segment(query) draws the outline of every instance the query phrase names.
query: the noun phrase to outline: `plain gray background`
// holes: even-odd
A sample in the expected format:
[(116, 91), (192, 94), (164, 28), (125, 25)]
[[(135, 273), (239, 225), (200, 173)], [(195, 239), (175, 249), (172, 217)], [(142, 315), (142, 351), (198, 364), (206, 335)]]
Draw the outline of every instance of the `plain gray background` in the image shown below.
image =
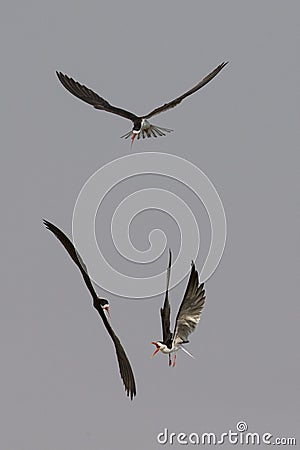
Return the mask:
[[(240, 420), (246, 420), (250, 431), (269, 432), (276, 436), (297, 436), (299, 379), (299, 295), (297, 272), (299, 244), (298, 185), (299, 119), (299, 5), (296, 1), (213, 2), (209, 1), (164, 2), (30, 1), (6, 3), (1, 12), (1, 303), (0, 326), (1, 369), (0, 398), (1, 448), (7, 450), (101, 450), (158, 448), (156, 437), (165, 427), (174, 432), (225, 432)], [(201, 322), (191, 338), (189, 350), (198, 357), (194, 361), (180, 352), (176, 369), (168, 369), (167, 358), (160, 354), (151, 361), (151, 340), (160, 338), (159, 310), (163, 297), (140, 301), (109, 296), (113, 325), (125, 346), (136, 376), (138, 395), (132, 403), (125, 395), (120, 380), (112, 344), (96, 312), (78, 271), (61, 246), (42, 225), (42, 218), (50, 219), (71, 236), (72, 211), (79, 191), (90, 175), (105, 163), (130, 153), (130, 144), (118, 137), (130, 129), (130, 122), (92, 109), (66, 92), (56, 79), (55, 70), (61, 70), (90, 87), (116, 105), (140, 113), (145, 113), (180, 94), (197, 82), (224, 59), (231, 62), (209, 85), (174, 109), (152, 121), (176, 131), (164, 138), (136, 142), (132, 151), (161, 151), (184, 157), (202, 169), (214, 184), (223, 201), (228, 223), (227, 245), (219, 268), (207, 283), (207, 301)], [(178, 236), (175, 224), (161, 215), (147, 213), (137, 218), (131, 237), (139, 249), (147, 248), (147, 231), (141, 231), (146, 223), (150, 230), (161, 222), (168, 235), (168, 244), (177, 252)], [(163, 184), (184, 197), (203, 219), (202, 232), (210, 230), (202, 207), (187, 190), (155, 178), (134, 181), (138, 187)], [(186, 280), (171, 292), (173, 319), (185, 288)], [(117, 266), (142, 277), (146, 268), (130, 267), (111, 252)], [(113, 197), (134, 191), (135, 185), (123, 186)], [(157, 264), (157, 270), (166, 266), (166, 253)], [(96, 225), (102, 225), (100, 211)], [(203, 255), (195, 262), (201, 267)]]

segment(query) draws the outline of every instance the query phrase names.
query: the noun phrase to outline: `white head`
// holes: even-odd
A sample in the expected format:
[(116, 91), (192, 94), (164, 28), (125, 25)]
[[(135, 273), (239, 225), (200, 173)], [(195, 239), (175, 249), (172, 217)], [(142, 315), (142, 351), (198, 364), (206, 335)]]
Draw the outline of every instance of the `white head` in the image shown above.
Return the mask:
[(159, 351), (163, 351), (162, 352), (167, 349), (167, 347), (163, 342), (159, 341), (154, 342), (154, 341), (150, 343), (156, 346), (156, 350), (153, 353), (151, 357), (152, 359)]

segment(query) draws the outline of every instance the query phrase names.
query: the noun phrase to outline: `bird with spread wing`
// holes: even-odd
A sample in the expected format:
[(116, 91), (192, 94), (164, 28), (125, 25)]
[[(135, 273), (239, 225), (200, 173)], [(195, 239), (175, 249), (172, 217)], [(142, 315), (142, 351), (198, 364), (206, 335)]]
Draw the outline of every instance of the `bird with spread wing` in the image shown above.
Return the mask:
[(105, 311), (107, 314), (109, 305), (107, 300), (99, 297), (98, 296), (93, 286), (85, 265), (73, 244), (70, 240), (60, 229), (50, 222), (44, 219), (44, 224), (56, 237), (61, 243), (71, 258), (79, 269), (86, 285), (93, 299), (93, 305), (99, 314), (103, 322), (105, 327), (113, 342), (119, 366), (120, 374), (124, 384), (126, 393), (132, 400), (136, 393), (135, 379), (133, 373), (130, 363), (123, 347), (119, 339), (112, 328), (112, 327), (106, 316)]
[(203, 87), (208, 83), (226, 66), (228, 62), (223, 62), (193, 87), (175, 99), (166, 103), (161, 106), (156, 108), (147, 114), (140, 116), (121, 108), (113, 106), (109, 102), (87, 87), (74, 80), (74, 79), (58, 71), (56, 73), (59, 80), (66, 89), (72, 94), (81, 100), (91, 105), (96, 109), (115, 114), (130, 120), (133, 124), (133, 129), (120, 137), (126, 139), (131, 137), (132, 145), (135, 138), (156, 137), (165, 135), (173, 130), (166, 128), (159, 127), (155, 125), (150, 124), (149, 119), (178, 105), (187, 97), (194, 93)]
[[(163, 337), (162, 341), (155, 341), (151, 342), (156, 346), (156, 349), (152, 355), (152, 359), (160, 350), (163, 354), (168, 354), (169, 360), (169, 366), (175, 367), (176, 361), (176, 353), (180, 348), (190, 356), (193, 357), (186, 349), (183, 345), (189, 342), (188, 337), (195, 329), (200, 320), (201, 313), (203, 309), (205, 301), (205, 294), (204, 283), (199, 284), (199, 280), (198, 273), (193, 262), (192, 265), (189, 279), (185, 293), (176, 318), (174, 332), (172, 333), (170, 329), (170, 314), (169, 291), (169, 286), (171, 267), (172, 256), (170, 250), (169, 257), (169, 263), (167, 271), (167, 283), (164, 303), (162, 308), (160, 310), (161, 315), (162, 331)], [(171, 355), (174, 352), (174, 359), (172, 364)]]

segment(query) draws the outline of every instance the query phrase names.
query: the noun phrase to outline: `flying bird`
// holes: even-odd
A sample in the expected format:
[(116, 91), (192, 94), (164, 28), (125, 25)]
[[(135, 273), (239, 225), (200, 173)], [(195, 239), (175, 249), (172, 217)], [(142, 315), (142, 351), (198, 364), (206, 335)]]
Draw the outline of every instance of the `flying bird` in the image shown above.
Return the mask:
[(124, 384), (126, 393), (132, 400), (136, 393), (135, 379), (133, 373), (130, 363), (123, 347), (119, 339), (113, 330), (106, 316), (105, 312), (108, 312), (109, 305), (107, 300), (98, 297), (94, 289), (86, 267), (79, 254), (70, 240), (60, 229), (47, 220), (44, 220), (44, 224), (56, 237), (61, 243), (79, 269), (82, 275), (86, 285), (92, 296), (93, 300), (93, 305), (100, 315), (103, 322), (114, 344), (117, 358), (119, 366), (120, 374)]
[[(188, 343), (188, 337), (195, 329), (199, 322), (201, 313), (205, 302), (205, 296), (204, 283), (199, 285), (198, 273), (193, 262), (192, 263), (190, 275), (185, 294), (178, 312), (173, 333), (170, 330), (170, 313), (169, 292), (168, 294), (171, 266), (172, 255), (170, 250), (169, 259), (169, 263), (167, 271), (167, 283), (164, 303), (163, 306), (160, 310), (161, 315), (162, 331), (163, 337), (162, 341), (156, 341), (152, 342), (156, 347), (156, 349), (152, 355), (152, 359), (160, 350), (163, 354), (168, 354), (169, 360), (169, 366), (175, 367), (176, 361), (176, 352), (180, 349), (186, 352), (189, 356), (193, 357), (193, 355), (187, 351), (184, 345)], [(174, 352), (174, 359), (172, 364), (171, 355)]]
[(166, 103), (147, 114), (142, 116), (138, 116), (124, 109), (113, 106), (106, 100), (90, 89), (76, 81), (70, 77), (60, 72), (56, 72), (58, 79), (67, 90), (76, 97), (93, 106), (95, 109), (102, 110), (118, 115), (132, 121), (133, 125), (133, 129), (120, 137), (126, 139), (131, 136), (132, 145), (136, 137), (139, 138), (164, 136), (173, 130), (156, 126), (149, 123), (148, 119), (149, 119), (178, 105), (184, 99), (200, 89), (208, 83), (225, 67), (228, 62), (223, 62), (197, 84), (192, 88), (183, 94), (171, 101)]

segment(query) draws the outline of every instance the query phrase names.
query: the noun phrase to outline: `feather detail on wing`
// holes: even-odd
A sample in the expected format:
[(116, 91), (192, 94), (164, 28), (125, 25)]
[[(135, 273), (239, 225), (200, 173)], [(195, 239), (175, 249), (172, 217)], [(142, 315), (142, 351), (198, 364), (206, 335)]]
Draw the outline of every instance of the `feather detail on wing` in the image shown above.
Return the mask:
[(118, 337), (114, 331), (110, 323), (104, 313), (99, 298), (94, 299), (93, 306), (97, 310), (103, 321), (104, 325), (112, 340), (114, 344), (117, 360), (118, 362), (120, 375), (124, 385), (127, 396), (129, 396), (131, 400), (136, 396), (136, 388), (134, 375), (129, 360), (123, 347)]
[(142, 117), (147, 119), (173, 108), (179, 104), (184, 99), (200, 89), (212, 80), (228, 63), (229, 62), (223, 62), (209, 74), (204, 78), (196, 85), (192, 88), (180, 96), (173, 100), (157, 108), (156, 108), (147, 115)]
[(44, 219), (44, 224), (56, 237), (61, 243), (79, 269), (82, 275), (86, 285), (92, 296), (94, 300), (98, 298), (91, 281), (86, 267), (81, 257), (70, 240), (60, 229), (50, 222)]
[(133, 121), (139, 118), (134, 114), (124, 109), (113, 106), (106, 100), (90, 89), (76, 81), (70, 77), (60, 72), (56, 72), (57, 76), (59, 80), (66, 89), (72, 94), (83, 101), (93, 106), (95, 109), (104, 110), (107, 112), (113, 113)]
[(124, 385), (127, 396), (132, 400), (135, 395), (136, 397), (136, 388), (134, 376), (130, 363), (123, 347), (119, 339), (114, 332), (111, 327), (105, 316), (101, 315), (102, 319), (105, 317), (104, 323), (114, 343), (117, 358), (119, 367), (120, 374)]
[(177, 346), (183, 343), (187, 343), (189, 335), (194, 331), (199, 322), (201, 313), (205, 302), (205, 294), (204, 283), (199, 285), (198, 271), (197, 273), (194, 263), (192, 263), (191, 273), (183, 300), (177, 315), (174, 334), (174, 345)]

